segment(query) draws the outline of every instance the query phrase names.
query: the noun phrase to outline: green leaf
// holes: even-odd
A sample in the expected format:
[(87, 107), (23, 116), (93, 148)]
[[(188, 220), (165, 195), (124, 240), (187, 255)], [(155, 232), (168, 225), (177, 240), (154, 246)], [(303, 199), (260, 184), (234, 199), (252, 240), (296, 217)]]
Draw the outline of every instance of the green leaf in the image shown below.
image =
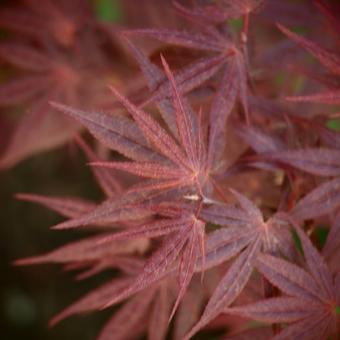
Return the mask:
[(215, 231), (221, 228), (221, 226), (217, 224), (213, 223), (207, 223), (206, 226), (206, 231), (210, 233), (211, 232)]
[(304, 88), (305, 82), (305, 77), (301, 76), (298, 76), (293, 83), (294, 93), (296, 94), (300, 94)]
[(336, 314), (339, 315), (340, 315), (340, 306), (336, 306), (335, 310), (336, 308)]
[(276, 86), (278, 87), (282, 87), (284, 84), (286, 80), (286, 72), (282, 71), (278, 71), (274, 77), (274, 81)]
[(291, 31), (295, 33), (300, 35), (304, 35), (306, 34), (306, 30), (305, 28), (300, 26), (296, 26), (296, 27), (291, 28)]
[(294, 241), (296, 248), (301, 252), (299, 253), (304, 254), (301, 241), (298, 235), (295, 230), (292, 230), (291, 233), (292, 233), (292, 237)]
[(237, 33), (241, 31), (243, 24), (243, 19), (241, 18), (237, 19), (233, 19), (229, 20), (229, 23), (234, 32)]
[(338, 119), (332, 119), (334, 120), (329, 120), (326, 122), (326, 126), (330, 129), (338, 131), (340, 131), (340, 120)]
[(321, 249), (324, 245), (326, 241), (329, 231), (326, 227), (319, 226), (316, 231), (316, 232)]
[(96, 13), (97, 17), (104, 21), (115, 22), (121, 21), (123, 15), (118, 0), (97, 0), (96, 3)]

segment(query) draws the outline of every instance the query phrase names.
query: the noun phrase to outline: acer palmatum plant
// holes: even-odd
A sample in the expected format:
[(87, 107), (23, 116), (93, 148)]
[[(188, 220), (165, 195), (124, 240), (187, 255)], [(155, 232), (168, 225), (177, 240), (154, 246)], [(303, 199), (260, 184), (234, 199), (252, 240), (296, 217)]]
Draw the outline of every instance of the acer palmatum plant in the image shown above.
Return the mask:
[[(340, 160), (338, 120), (340, 58), (338, 35), (326, 33), (335, 32), (340, 25), (336, 4), (329, 1), (302, 1), (298, 3), (268, 0), (173, 2), (173, 8), (181, 18), (176, 21), (172, 12), (166, 22), (178, 27), (161, 28), (156, 23), (154, 14), (145, 17), (158, 27), (119, 30), (122, 49), (129, 51), (141, 70), (144, 80), (119, 88), (111, 87), (114, 112), (79, 109), (77, 102), (51, 97), (50, 105), (62, 117), (67, 117), (87, 129), (97, 142), (103, 143), (104, 151), (97, 155), (82, 137), (76, 136), (76, 142), (85, 153), (96, 178), (106, 197), (102, 203), (90, 202), (79, 198), (18, 194), (17, 198), (42, 204), (68, 218), (52, 228), (57, 230), (74, 228), (97, 231), (98, 235), (74, 242), (46, 254), (16, 261), (17, 265), (59, 263), (69, 270), (83, 270), (76, 278), (83, 279), (113, 268), (119, 271), (110, 281), (69, 306), (51, 320), (52, 326), (69, 316), (108, 308), (122, 303), (100, 333), (98, 339), (137, 339), (146, 334), (151, 339), (189, 339), (202, 330), (208, 334), (218, 328), (226, 339), (335, 339), (339, 336), (340, 308)], [(56, 38), (56, 44), (64, 47), (83, 41), (75, 34), (61, 35), (54, 30), (60, 26), (48, 23), (47, 35)], [(31, 61), (29, 70), (46, 64), (40, 50)], [(304, 27), (311, 37), (304, 37), (288, 28), (289, 24)], [(325, 243), (318, 237), (320, 225), (326, 226), (328, 235)], [(97, 90), (89, 89), (86, 100), (96, 103)], [(0, 47), (9, 61), (24, 62)], [(118, 30), (107, 25), (104, 32), (109, 35)], [(153, 0), (147, 10), (161, 10)], [(131, 12), (132, 26), (136, 26), (137, 16)], [(36, 1), (27, 1), (30, 7), (35, 8)], [(22, 157), (17, 155), (8, 163), (15, 162)], [(91, 32), (97, 32), (95, 26), (88, 27)], [(308, 52), (315, 58), (308, 60)], [(134, 7), (127, 2), (126, 9)]]
[[(81, 0), (71, 1), (60, 0), (50, 1), (20, 0), (16, 5), (14, 1), (0, 9), (0, 28), (7, 34), (0, 42), (0, 58), (4, 75), (0, 85), (0, 107), (6, 108), (13, 115), (20, 111), (21, 115), (0, 159), (0, 168), (8, 168), (37, 153), (55, 148), (71, 140), (79, 130), (79, 126), (68, 118), (55, 113), (49, 104), (52, 99), (72, 105), (93, 106), (99, 108), (109, 110), (113, 107), (110, 98), (106, 95), (105, 88), (110, 83), (119, 83), (123, 75), (128, 77), (129, 58), (124, 59), (125, 53), (120, 49), (115, 37), (94, 15), (90, 2)], [(116, 31), (116, 26), (110, 31)], [(39, 135), (35, 132), (39, 129)]]

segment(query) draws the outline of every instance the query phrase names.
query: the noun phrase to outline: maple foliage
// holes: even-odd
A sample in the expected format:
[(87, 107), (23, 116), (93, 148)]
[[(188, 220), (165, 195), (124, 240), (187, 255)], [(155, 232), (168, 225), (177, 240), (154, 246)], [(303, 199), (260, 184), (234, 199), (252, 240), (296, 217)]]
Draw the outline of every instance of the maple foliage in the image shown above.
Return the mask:
[[(95, 180), (101, 189), (103, 200), (98, 202), (71, 196), (43, 195), (36, 193), (17, 193), (15, 198), (42, 205), (62, 215), (65, 220), (51, 227), (55, 230), (76, 229), (94, 234), (42, 254), (16, 260), (17, 266), (51, 263), (62, 265), (64, 270), (76, 271), (76, 280), (82, 280), (103, 272), (110, 272), (112, 278), (58, 313), (50, 322), (52, 326), (73, 315), (113, 308), (113, 314), (97, 336), (99, 340), (122, 339), (191, 339), (199, 332), (223, 329), (224, 339), (334, 339), (339, 335), (340, 285), (340, 141), (338, 123), (340, 58), (338, 32), (340, 21), (331, 1), (302, 1), (298, 4), (273, 0), (169, 1), (163, 9), (156, 0), (145, 1), (145, 17), (141, 18), (134, 3), (126, 0), (127, 22), (120, 26), (98, 21), (87, 1), (45, 1), (41, 7), (37, 0), (24, 0), (0, 12), (0, 25), (11, 34), (0, 42), (0, 58), (16, 72), (0, 84), (0, 105), (4, 107), (29, 108), (10, 139), (0, 161), (0, 167), (7, 168), (37, 152), (50, 149), (71, 140), (84, 153)], [(155, 15), (171, 9), (162, 26)], [(319, 236), (320, 225), (329, 235), (324, 243)], [(320, 33), (311, 23), (327, 22)], [(297, 34), (295, 28), (300, 25), (307, 30), (307, 35)], [(305, 64), (307, 54), (313, 55), (312, 67)], [(281, 56), (286, 69), (283, 74), (277, 58)], [(322, 42), (324, 32), (334, 32)]]
[[(340, 76), (340, 59), (336, 53), (327, 50), (307, 39), (299, 36), (290, 31), (286, 28), (282, 26), (279, 26), (280, 30), (284, 33), (290, 38), (299, 44), (308, 51), (330, 72), (336, 76)], [(308, 96), (299, 96), (291, 98), (289, 100), (298, 101), (303, 101), (318, 102), (326, 104), (340, 104), (340, 99), (339, 88), (335, 87), (324, 93), (310, 95)]]
[[(106, 50), (105, 44), (110, 43), (115, 50), (114, 42), (103, 26), (94, 15), (89, 3), (82, 1), (69, 2), (64, 0), (39, 2), (34, 0), (22, 0), (22, 4), (5, 7), (0, 12), (0, 27), (9, 33), (10, 37), (0, 42), (0, 60), (4, 63), (6, 68), (13, 68), (13, 75), (7, 76), (0, 86), (0, 106), (19, 110), (22, 114), (15, 128), (5, 151), (1, 156), (0, 161), (1, 168), (7, 168), (15, 165), (19, 162), (39, 152), (46, 151), (64, 144), (73, 138), (79, 130), (79, 126), (65, 116), (60, 116), (54, 112), (49, 104), (50, 99), (74, 105), (84, 104), (109, 109), (113, 102), (105, 95), (105, 89), (110, 80), (113, 68), (117, 71), (112, 78), (119, 82), (119, 57), (111, 63), (109, 54)], [(36, 133), (36, 129), (40, 131), (39, 138)], [(100, 75), (100, 80), (93, 75)], [(86, 53), (90, 49), (93, 53)], [(23, 138), (27, 143), (22, 143)]]
[(264, 322), (275, 323), (286, 323), (289, 325), (274, 338), (279, 339), (287, 339), (297, 337), (309, 339), (324, 339), (330, 336), (335, 338), (339, 333), (337, 317), (337, 309), (340, 303), (339, 296), (339, 274), (332, 274), (318, 252), (313, 246), (308, 238), (298, 226), (296, 230), (301, 240), (308, 271), (300, 268), (296, 265), (269, 255), (261, 256), (257, 263), (257, 268), (267, 279), (281, 290), (285, 294), (279, 297), (275, 297), (254, 303), (255, 304), (232, 308), (228, 312), (234, 313)]

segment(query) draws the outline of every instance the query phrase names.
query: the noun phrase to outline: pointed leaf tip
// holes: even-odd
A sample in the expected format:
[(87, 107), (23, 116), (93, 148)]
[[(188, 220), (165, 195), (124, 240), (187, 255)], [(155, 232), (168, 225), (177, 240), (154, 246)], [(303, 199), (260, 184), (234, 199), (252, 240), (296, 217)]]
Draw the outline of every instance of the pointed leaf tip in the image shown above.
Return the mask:
[(62, 104), (54, 101), (48, 101), (48, 104), (53, 107), (60, 109), (62, 109), (65, 105)]
[(31, 257), (20, 259), (14, 260), (12, 263), (12, 265), (16, 266), (20, 266), (35, 265), (43, 264), (47, 263), (46, 258), (46, 257), (42, 255), (42, 256)]

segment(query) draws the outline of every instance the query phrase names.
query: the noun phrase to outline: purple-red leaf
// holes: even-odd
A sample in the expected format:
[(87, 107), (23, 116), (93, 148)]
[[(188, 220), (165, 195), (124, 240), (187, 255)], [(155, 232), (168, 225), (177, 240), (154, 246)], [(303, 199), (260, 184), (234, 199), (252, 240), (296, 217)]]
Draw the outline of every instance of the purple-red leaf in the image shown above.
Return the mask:
[[(115, 197), (118, 193), (122, 193), (123, 189), (121, 184), (116, 177), (113, 171), (105, 168), (99, 167), (93, 167), (93, 171), (98, 183), (102, 189), (108, 197)], [(91, 149), (82, 138), (78, 137), (76, 139), (77, 143), (86, 155), (89, 161), (94, 162), (98, 162), (99, 160), (95, 153)]]
[(204, 270), (211, 268), (229, 260), (243, 249), (249, 246), (256, 236), (258, 231), (247, 228), (241, 228), (237, 227), (222, 228), (213, 232), (208, 234), (206, 244), (206, 256), (204, 261), (202, 264), (201, 261), (203, 259), (199, 259), (197, 269), (202, 270), (202, 265)]
[(301, 339), (312, 339), (310, 340), (328, 339), (328, 335), (335, 335), (335, 329), (334, 324), (327, 320), (327, 313), (316, 313), (309, 318), (303, 319), (282, 330), (279, 334), (274, 337), (275, 340)]
[(173, 298), (166, 280), (164, 284), (163, 282), (158, 289), (157, 295), (155, 300), (153, 303), (152, 310), (149, 323), (148, 332), (148, 338), (151, 340), (163, 340), (166, 336), (169, 322), (169, 318), (171, 309), (171, 305), (173, 301)]
[(132, 335), (137, 338), (139, 334), (145, 327), (145, 323), (144, 319), (148, 313), (148, 310), (150, 306), (155, 294), (154, 289), (150, 289), (144, 293), (132, 298), (121, 307), (106, 324), (100, 333), (97, 339), (100, 340), (112, 340), (110, 339), (125, 340), (132, 337)]
[(55, 108), (66, 113), (87, 127), (93, 135), (110, 148), (111, 148), (134, 160), (149, 161), (157, 157), (157, 153), (149, 148), (147, 143), (137, 126), (129, 119), (125, 117), (116, 115), (117, 116), (96, 112), (87, 112), (79, 110), (57, 103), (51, 103)]
[(303, 96), (288, 97), (287, 99), (290, 101), (295, 102), (304, 102), (319, 103), (333, 105), (339, 105), (340, 103), (340, 90), (334, 90), (336, 91), (331, 91), (323, 93), (316, 94)]
[[(285, 323), (297, 321), (309, 316), (313, 313), (314, 310), (320, 307), (319, 305), (315, 305), (309, 301), (293, 297), (278, 297), (263, 300), (252, 304), (239, 307), (227, 308), (224, 312), (236, 315), (257, 320), (258, 321), (272, 323)], [(308, 303), (309, 309), (305, 308)]]
[(111, 234), (108, 236), (100, 239), (97, 244), (111, 243), (112, 241), (132, 239), (145, 237), (146, 238), (153, 238), (173, 233), (182, 228), (184, 224), (188, 222), (186, 218), (180, 218), (176, 219), (168, 219), (160, 220), (142, 225), (137, 227), (132, 228), (128, 228), (127, 230), (113, 234)]
[(318, 59), (320, 63), (324, 65), (329, 71), (334, 73), (340, 76), (340, 58), (335, 54), (326, 50), (315, 43), (292, 32), (283, 26), (278, 24), (279, 29), (290, 38), (299, 44), (312, 54), (314, 57)]
[(185, 339), (189, 339), (199, 330), (212, 320), (237, 298), (247, 283), (249, 278), (252, 273), (255, 260), (260, 250), (261, 243), (259, 238), (257, 238), (250, 247), (249, 247), (236, 259), (228, 270), (226, 274), (222, 279), (215, 290), (208, 303), (199, 322), (194, 326), (190, 332), (186, 335)]
[(24, 103), (31, 99), (35, 96), (40, 95), (45, 91), (50, 88), (53, 84), (52, 80), (48, 78), (44, 75), (33, 75), (31, 76), (23, 76), (13, 80), (8, 81), (0, 86), (0, 105), (3, 106), (11, 106), (11, 105)]
[(304, 197), (300, 200), (290, 213), (295, 219), (300, 220), (305, 220), (315, 218), (329, 213), (333, 211), (336, 207), (340, 206), (340, 179), (338, 178), (330, 181), (325, 182), (310, 192)]
[(175, 110), (176, 117), (176, 121), (180, 142), (182, 146), (186, 152), (187, 156), (191, 163), (191, 167), (198, 166), (198, 146), (196, 142), (197, 140), (195, 134), (197, 134), (197, 122), (194, 121), (189, 114), (189, 106), (184, 107), (184, 100), (181, 93), (176, 84), (175, 79), (168, 65), (163, 57), (161, 57), (163, 66), (165, 70), (167, 76), (170, 82), (172, 94), (173, 102)]
[(120, 294), (114, 297), (103, 307), (106, 308), (121, 301), (138, 292), (146, 288), (148, 288), (154, 283), (160, 280), (167, 275), (170, 268), (177, 258), (187, 240), (188, 230), (191, 226), (185, 225), (183, 230), (174, 234), (166, 239), (163, 244), (147, 261), (142, 271), (130, 286)]
[(142, 130), (146, 138), (151, 141), (156, 148), (163, 154), (174, 162), (174, 163), (184, 167), (187, 165), (187, 161), (184, 156), (182, 151), (173, 139), (169, 135), (152, 117), (142, 110), (138, 108), (130, 102), (117, 91), (113, 88), (110, 88), (119, 101), (127, 110), (133, 117), (141, 130)]
[(46, 71), (50, 67), (52, 67), (52, 63), (44, 54), (40, 53), (35, 49), (34, 50), (31, 46), (27, 46), (13, 43), (2, 43), (0, 46), (0, 57), (13, 65), (26, 70), (39, 72)]
[(290, 165), (306, 172), (319, 176), (335, 176), (340, 175), (340, 151), (334, 149), (324, 148), (305, 148), (307, 149), (290, 150), (277, 152), (269, 154), (266, 154), (266, 158), (270, 160)]
[(114, 168), (113, 169), (123, 170), (142, 177), (161, 179), (179, 178), (184, 175), (180, 170), (170, 166), (162, 165), (158, 163), (154, 162), (95, 162), (90, 164), (93, 166), (98, 167)]
[(257, 262), (256, 267), (271, 283), (280, 288), (285, 293), (294, 297), (301, 298), (314, 301), (319, 295), (319, 288), (314, 281), (312, 276), (296, 265), (270, 255), (259, 255)]
[(84, 313), (97, 310), (99, 309), (109, 301), (111, 297), (119, 293), (126, 287), (131, 283), (132, 278), (124, 278), (122, 279), (115, 279), (105, 284), (91, 292), (72, 304), (62, 311), (57, 315), (50, 321), (50, 325), (53, 326), (69, 316), (76, 314)]
[(262, 327), (255, 327), (257, 328), (253, 328), (245, 330), (235, 333), (233, 333), (224, 337), (224, 340), (250, 340), (254, 339), (259, 340), (266, 340), (271, 339), (273, 335), (273, 331), (271, 328), (267, 327), (268, 328)]
[(225, 0), (219, 3), (213, 4), (208, 4), (204, 6), (195, 7), (194, 9), (190, 9), (183, 6), (177, 1), (174, 2), (177, 9), (186, 16), (190, 18), (194, 18), (201, 21), (203, 20), (210, 23), (221, 23), (227, 20), (231, 19), (235, 19), (247, 14), (248, 14), (258, 8), (264, 0), (240, 0), (236, 2), (232, 0)]
[(223, 40), (219, 41), (215, 39), (212, 39), (212, 37), (201, 33), (194, 32), (180, 31), (164, 29), (138, 29), (136, 30), (126, 31), (126, 35), (132, 35), (148, 37), (159, 40), (159, 41), (184, 47), (201, 50), (214, 51), (218, 52), (228, 47)]
[(57, 263), (80, 262), (96, 260), (106, 256), (113, 256), (118, 254), (131, 253), (145, 248), (145, 240), (141, 239), (141, 240), (132, 241), (128, 240), (117, 242), (115, 240), (108, 242), (108, 235), (104, 235), (90, 237), (80, 241), (73, 242), (52, 251), (46, 254), (28, 258), (26, 258), (15, 261), (15, 264), (20, 265), (28, 265), (50, 263)]
[(41, 17), (32, 15), (24, 9), (20, 8), (10, 9), (12, 8), (7, 8), (0, 11), (0, 26), (11, 31), (25, 34), (38, 36), (42, 34), (41, 29), (44, 25), (43, 21)]
[(70, 120), (69, 117), (61, 116), (51, 110), (45, 102), (39, 106), (32, 107), (32, 111), (24, 115), (16, 128), (4, 153), (0, 159), (0, 168), (8, 168), (30, 156), (38, 152), (43, 152), (63, 144), (72, 137), (79, 128), (79, 126)]
[(310, 240), (304, 232), (297, 226), (295, 229), (301, 241), (302, 247), (304, 252), (304, 256), (309, 270), (319, 287), (319, 293), (326, 301), (329, 300), (335, 299), (335, 296), (333, 294), (333, 281), (332, 276), (323, 259), (316, 249), (312, 244)]
[[(181, 260), (179, 271), (179, 291), (175, 303), (171, 312), (169, 320), (172, 319), (176, 311), (186, 292), (192, 278), (194, 274), (195, 266), (198, 254), (199, 246), (199, 239), (195, 231), (190, 236), (184, 249), (183, 254)], [(194, 225), (193, 228), (200, 228), (200, 225)], [(203, 222), (197, 221), (198, 224)]]
[(335, 216), (331, 224), (330, 230), (325, 244), (323, 248), (322, 254), (323, 254), (325, 258), (330, 257), (336, 254), (336, 253), (340, 248), (340, 213), (338, 212)]
[(284, 149), (284, 145), (282, 141), (275, 136), (271, 135), (265, 133), (259, 129), (253, 126), (243, 125), (237, 127), (237, 132), (240, 136), (252, 149), (258, 153), (275, 152)]
[(16, 198), (23, 200), (40, 204), (45, 206), (52, 210), (57, 212), (66, 217), (73, 218), (78, 217), (92, 210), (96, 207), (96, 204), (82, 199), (75, 198), (61, 197), (45, 196), (33, 194), (17, 194)]
[(227, 120), (234, 106), (238, 92), (240, 88), (237, 78), (237, 67), (235, 58), (231, 58), (225, 69), (221, 82), (221, 84), (213, 100), (209, 118), (210, 122), (209, 145), (208, 154), (209, 164), (216, 166), (223, 151), (225, 143), (225, 133)]

